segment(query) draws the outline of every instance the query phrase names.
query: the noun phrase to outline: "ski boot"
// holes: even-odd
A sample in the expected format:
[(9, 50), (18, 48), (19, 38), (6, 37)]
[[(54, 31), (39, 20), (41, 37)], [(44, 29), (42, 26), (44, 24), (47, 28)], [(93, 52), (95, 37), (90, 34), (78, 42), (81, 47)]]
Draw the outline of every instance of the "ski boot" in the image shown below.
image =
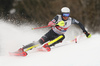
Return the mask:
[(51, 49), (49, 45), (48, 44), (47, 42), (46, 44), (45, 44), (41, 47), (37, 49), (37, 51), (41, 51), (45, 52), (45, 51), (49, 52)]
[(15, 56), (27, 56), (27, 53), (23, 50), (25, 49), (21, 48), (17, 51), (15, 52), (9, 52), (10, 55)]
[(18, 50), (18, 54), (22, 56), (27, 56), (27, 53), (23, 50), (25, 49), (21, 48)]
[(48, 52), (52, 50), (51, 49), (49, 45), (47, 44), (49, 43), (47, 43), (43, 45), (43, 49), (44, 47)]

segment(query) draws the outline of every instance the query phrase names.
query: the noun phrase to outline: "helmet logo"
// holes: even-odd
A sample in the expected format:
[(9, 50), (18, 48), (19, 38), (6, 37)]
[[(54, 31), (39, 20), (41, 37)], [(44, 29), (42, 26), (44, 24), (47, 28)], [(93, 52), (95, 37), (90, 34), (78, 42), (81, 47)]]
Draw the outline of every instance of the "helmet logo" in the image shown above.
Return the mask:
[(61, 9), (61, 13), (70, 13), (70, 9), (68, 7), (64, 7)]

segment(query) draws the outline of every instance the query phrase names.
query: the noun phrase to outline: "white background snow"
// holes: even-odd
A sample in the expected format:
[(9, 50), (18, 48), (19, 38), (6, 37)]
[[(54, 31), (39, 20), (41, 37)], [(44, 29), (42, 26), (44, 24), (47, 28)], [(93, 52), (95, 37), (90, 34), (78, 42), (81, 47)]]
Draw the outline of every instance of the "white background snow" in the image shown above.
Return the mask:
[(49, 31), (49, 27), (47, 30), (47, 28), (35, 30), (31, 30), (32, 27), (36, 27), (38, 26), (30, 25), (24, 25), (18, 26), (5, 22), (2, 20), (0, 20), (0, 66), (100, 66), (100, 35), (98, 34), (92, 35), (92, 37), (91, 38), (81, 37), (78, 41), (78, 43), (67, 43), (67, 41), (71, 40), (75, 37), (73, 36), (81, 35), (82, 33), (82, 31), (81, 30), (74, 27), (70, 27), (68, 31), (67, 31), (65, 35), (66, 35), (66, 39), (61, 43), (58, 46), (62, 44), (63, 45), (65, 46), (57, 47), (57, 45), (55, 49), (54, 46), (50, 52), (36, 52), (33, 50), (29, 51), (28, 54), (29, 52), (28, 56), (24, 57), (9, 56), (9, 52), (15, 51), (17, 50), (24, 45), (31, 43), (32, 41), (36, 41), (43, 35), (48, 31)]

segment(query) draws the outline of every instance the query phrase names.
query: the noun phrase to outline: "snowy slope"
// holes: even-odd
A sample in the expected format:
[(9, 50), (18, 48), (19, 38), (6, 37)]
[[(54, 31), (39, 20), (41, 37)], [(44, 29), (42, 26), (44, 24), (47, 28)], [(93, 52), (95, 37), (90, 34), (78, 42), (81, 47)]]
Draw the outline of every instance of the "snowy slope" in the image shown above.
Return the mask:
[[(17, 26), (7, 23), (3, 22), (5, 21), (0, 20), (0, 66), (100, 66), (100, 35), (98, 34), (92, 35), (92, 37), (88, 39), (89, 38), (83, 37), (78, 40), (78, 43), (69, 43), (65, 42), (70, 38), (68, 37), (72, 37), (69, 39), (73, 39), (72, 36), (76, 35), (74, 34), (73, 34), (75, 30), (71, 31), (72, 32), (71, 35), (68, 33), (66, 33), (67, 38), (63, 41), (64, 42), (59, 44), (65, 45), (60, 47), (55, 48), (53, 47), (52, 51), (48, 52), (34, 52), (33, 50), (29, 52), (29, 55), (25, 57), (19, 57), (9, 56), (8, 53), (10, 51), (15, 51), (23, 45), (30, 43), (37, 40), (48, 31), (47, 29), (32, 30), (30, 29), (34, 26), (21, 25), (23, 26)], [(68, 32), (70, 32), (71, 28), (70, 29)], [(79, 31), (78, 29), (75, 31)]]

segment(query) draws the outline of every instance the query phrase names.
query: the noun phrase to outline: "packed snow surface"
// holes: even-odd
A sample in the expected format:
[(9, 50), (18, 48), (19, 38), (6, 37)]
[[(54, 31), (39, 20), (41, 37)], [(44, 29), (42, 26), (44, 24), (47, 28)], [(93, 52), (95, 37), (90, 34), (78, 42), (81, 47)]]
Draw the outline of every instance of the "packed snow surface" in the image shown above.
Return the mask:
[[(75, 29), (75, 27), (73, 28), (74, 27), (69, 28), (69, 29), (66, 33), (66, 38), (63, 42), (58, 44), (58, 46), (52, 47), (51, 51), (49, 52), (38, 52), (34, 51), (34, 49), (28, 52), (28, 55), (26, 57), (22, 57), (10, 56), (9, 53), (10, 52), (18, 50), (18, 49), (24, 45), (28, 44), (34, 41), (36, 41), (43, 35), (51, 29), (49, 28), (47, 28), (35, 30), (30, 29), (33, 27), (38, 27), (35, 25), (28, 25), (24, 24), (26, 25), (17, 26), (10, 23), (5, 22), (2, 20), (0, 20), (0, 66), (100, 66), (100, 35), (98, 34), (92, 35), (92, 37), (90, 38), (86, 38), (85, 36), (80, 38), (78, 38), (78, 43), (70, 43), (66, 42), (69, 41), (73, 39), (75, 35), (76, 36), (81, 35), (81, 33), (82, 33), (80, 29)], [(62, 43), (63, 46), (61, 46)], [(59, 46), (60, 45), (60, 48)]]

